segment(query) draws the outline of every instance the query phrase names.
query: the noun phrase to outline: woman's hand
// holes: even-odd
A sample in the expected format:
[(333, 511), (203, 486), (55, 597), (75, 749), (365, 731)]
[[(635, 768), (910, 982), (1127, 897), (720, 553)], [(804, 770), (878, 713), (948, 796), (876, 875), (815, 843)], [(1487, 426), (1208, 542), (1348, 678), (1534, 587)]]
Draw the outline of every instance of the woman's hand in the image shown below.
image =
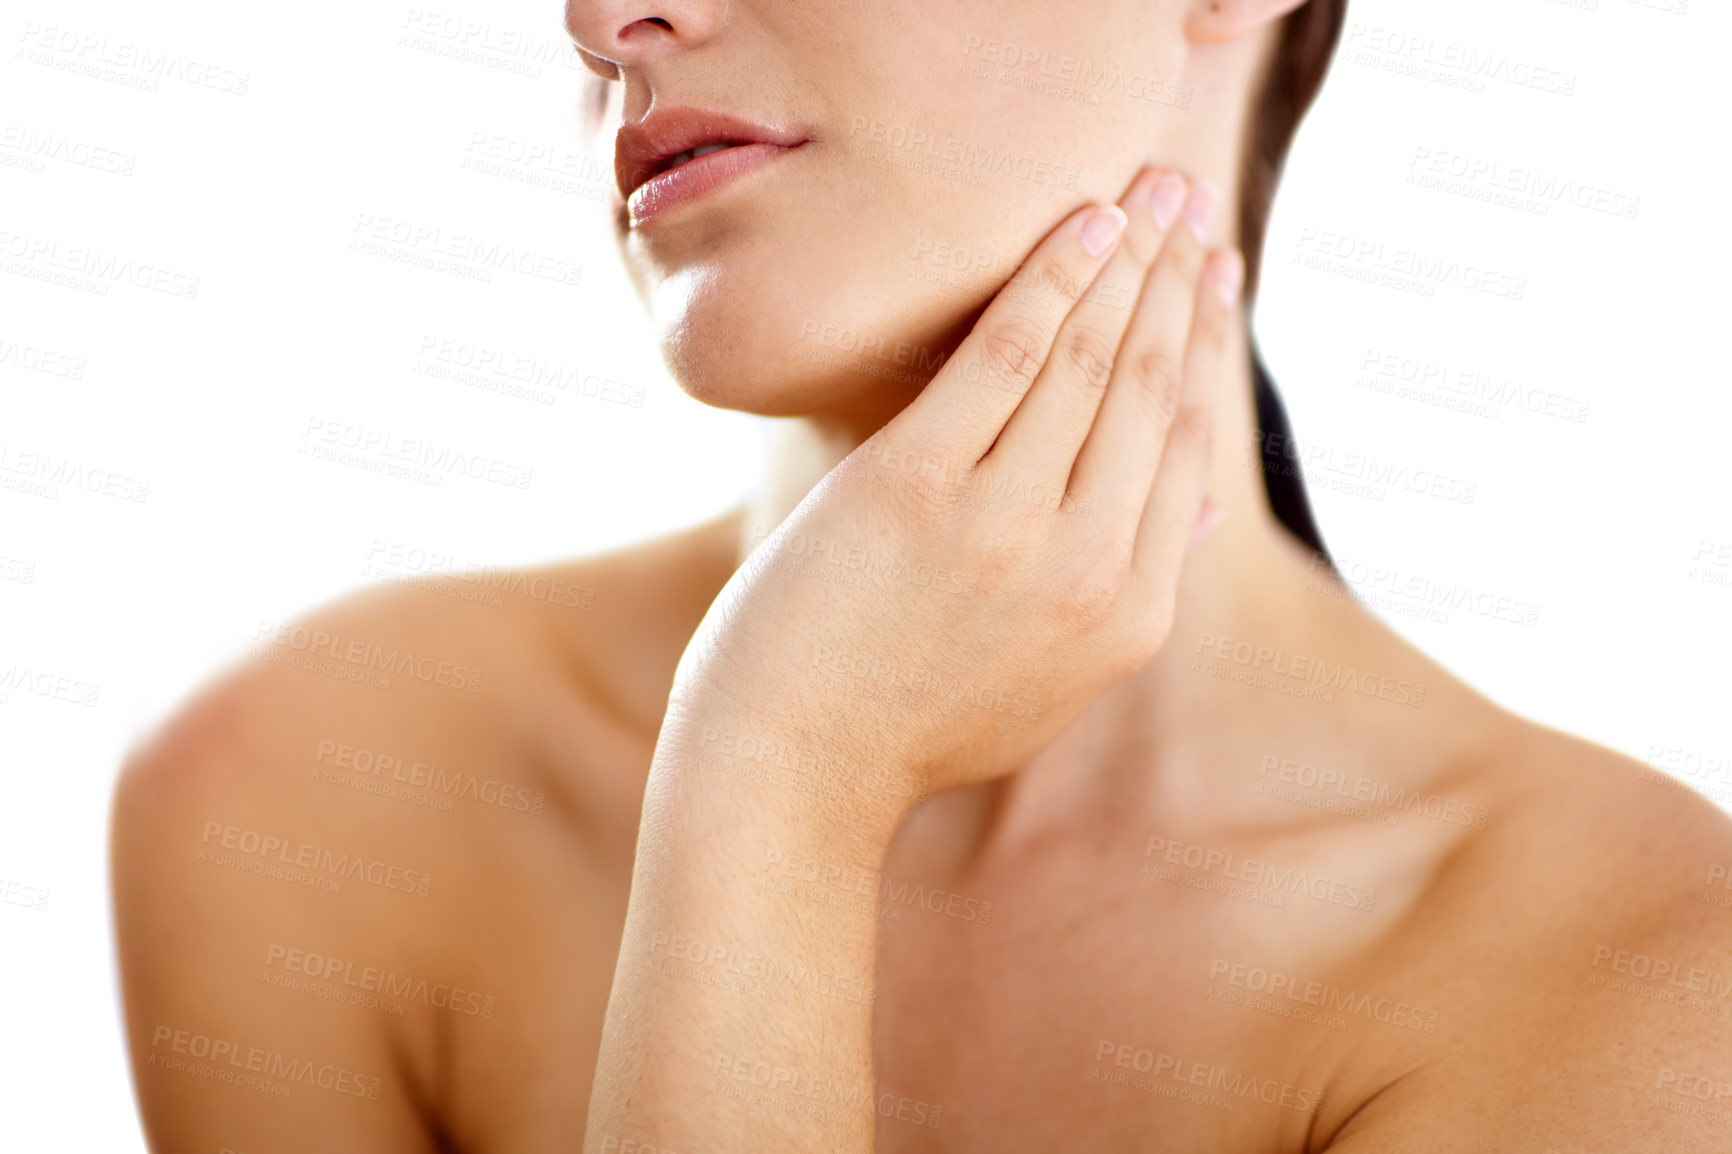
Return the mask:
[[(1241, 267), (1235, 257), (1204, 260), (1208, 191), (1189, 201), (1197, 233), (1181, 224), (1182, 182), (1145, 173), (1117, 208), (1081, 211), (1048, 236), (917, 401), (833, 470), (722, 591), (683, 659), (646, 790), (630, 900), (590, 1103), (585, 1149), (595, 1153), (638, 1143), (662, 1148), (785, 1154), (813, 1150), (865, 1154), (875, 1146), (871, 1036), (877, 901), (857, 893), (789, 896), (767, 869), (777, 861), (871, 877), (915, 791), (987, 779), (1034, 752), (1107, 685), (1149, 659), (1167, 635), (1180, 563), (1200, 505), (1208, 459), (1214, 385)], [(765, 990), (743, 988), (706, 964), (755, 957)]]
[(1052, 740), (1098, 693), (1150, 660), (1169, 633), (1179, 572), (1203, 495), (1209, 459), (1215, 388), (1244, 270), (1237, 253), (1207, 254), (1201, 240), (1214, 210), (1215, 192), (1166, 172), (1144, 171), (1116, 207), (1085, 207), (1047, 235), (918, 399), (838, 466), (748, 560), (718, 598), (681, 663), (670, 716), (694, 720), (700, 745), (786, 742), (820, 761), (945, 788), (1006, 773)]

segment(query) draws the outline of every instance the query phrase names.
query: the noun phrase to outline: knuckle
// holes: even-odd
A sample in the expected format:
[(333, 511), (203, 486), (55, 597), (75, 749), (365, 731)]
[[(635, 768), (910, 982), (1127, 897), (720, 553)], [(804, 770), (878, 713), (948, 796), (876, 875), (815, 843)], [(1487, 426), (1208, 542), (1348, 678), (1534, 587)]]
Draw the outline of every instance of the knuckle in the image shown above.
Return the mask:
[(970, 471), (935, 450), (915, 444), (887, 446), (875, 458), (851, 458), (841, 466), (844, 483), (860, 487), (870, 498), (873, 507), (881, 511), (889, 525), (905, 529), (945, 523), (958, 515), (959, 496), (970, 482)]
[(1214, 435), (1214, 424), (1212, 412), (1203, 405), (1185, 405), (1178, 413), (1174, 420), (1173, 435), (1181, 437), (1194, 447), (1205, 452), (1211, 449)]
[(983, 335), (982, 356), (983, 368), (990, 383), (1019, 392), (1025, 391), (1034, 381), (1044, 361), (1045, 341), (1025, 320), (1011, 319), (997, 323)]
[(1049, 292), (1067, 301), (1073, 302), (1080, 296), (1084, 286), (1062, 261), (1053, 257), (1044, 257), (1032, 266), (1030, 272), (1030, 287), (1036, 290)]
[(1132, 379), (1154, 410), (1155, 418), (1164, 425), (1174, 418), (1182, 383), (1182, 371), (1176, 358), (1164, 348), (1152, 348), (1140, 352), (1132, 362)]
[(1163, 261), (1168, 270), (1174, 273), (1188, 285), (1193, 283), (1200, 277), (1206, 257), (1205, 249), (1185, 230), (1177, 230), (1184, 235), (1176, 235), (1167, 248)]
[(1101, 623), (1115, 611), (1125, 593), (1130, 577), (1130, 553), (1129, 542), (1122, 547), (1101, 548), (1086, 556), (1081, 565), (1075, 569), (1064, 586), (1064, 610), (1075, 625), (1095, 625)]
[(1070, 328), (1064, 339), (1064, 355), (1070, 367), (1089, 385), (1096, 389), (1104, 389), (1110, 378), (1113, 361), (1113, 347), (1104, 334), (1091, 326), (1079, 324)]
[(1137, 268), (1147, 270), (1159, 257), (1163, 246), (1163, 238), (1157, 235), (1152, 237), (1143, 234), (1138, 229), (1129, 229), (1120, 242), (1122, 251), (1126, 253)]

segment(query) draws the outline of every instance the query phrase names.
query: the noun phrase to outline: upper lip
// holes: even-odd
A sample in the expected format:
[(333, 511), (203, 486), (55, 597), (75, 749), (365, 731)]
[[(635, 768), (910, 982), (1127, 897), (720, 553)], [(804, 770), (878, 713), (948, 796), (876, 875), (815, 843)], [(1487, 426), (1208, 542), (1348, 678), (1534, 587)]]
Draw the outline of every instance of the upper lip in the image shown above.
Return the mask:
[(669, 160), (680, 153), (709, 144), (737, 144), (768, 143), (791, 148), (809, 139), (797, 130), (774, 127), (724, 113), (691, 108), (670, 108), (656, 111), (641, 120), (621, 127), (616, 136), (615, 160), (616, 182), (623, 198), (629, 199), (635, 190), (665, 169)]

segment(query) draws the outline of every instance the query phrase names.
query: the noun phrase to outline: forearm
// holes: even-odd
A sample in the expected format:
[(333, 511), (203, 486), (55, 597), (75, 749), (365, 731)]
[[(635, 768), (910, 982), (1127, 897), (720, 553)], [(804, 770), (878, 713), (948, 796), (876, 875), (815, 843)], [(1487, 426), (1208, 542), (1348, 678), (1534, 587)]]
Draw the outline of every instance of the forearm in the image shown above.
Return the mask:
[(776, 879), (778, 863), (810, 862), (875, 873), (908, 798), (864, 784), (789, 735), (766, 736), (763, 725), (741, 726), (738, 712), (675, 713), (664, 728), (646, 795), (630, 904), (592, 1091), (585, 1149), (592, 1154), (620, 1149), (628, 1140), (681, 1152), (871, 1151), (874, 1139), (871, 1039), (876, 902), (866, 897), (804, 902)]

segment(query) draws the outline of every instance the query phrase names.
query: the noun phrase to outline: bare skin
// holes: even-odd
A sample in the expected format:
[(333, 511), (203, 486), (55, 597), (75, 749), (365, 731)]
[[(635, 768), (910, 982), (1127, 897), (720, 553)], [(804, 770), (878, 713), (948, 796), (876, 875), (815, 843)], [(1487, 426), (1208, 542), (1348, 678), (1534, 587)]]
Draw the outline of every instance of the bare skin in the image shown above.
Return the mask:
[[(796, 335), (817, 318), (865, 316), (864, 330), (940, 342), (983, 305), (972, 290), (908, 293), (897, 253), (956, 236), (990, 256), (1074, 208), (1075, 190), (931, 185), (845, 145), (859, 107), (915, 121), (936, 106), (974, 147), (1026, 132), (1093, 150), (1134, 135), (1222, 175), (1270, 24), (1294, 4), (1273, 0), (1096, 6), (1094, 56), (1140, 50), (1112, 38), (1142, 27), (1169, 73), (1210, 97), (1185, 121), (1145, 101), (1131, 115), (1082, 117), (1053, 101), (1005, 116), (1005, 91), (957, 81), (954, 52), (989, 16), (1056, 43), (1072, 19), (1047, 4), (963, 4), (914, 35), (863, 5), (678, 5), (573, 4), (580, 42), (624, 75), (628, 114), (760, 76), (766, 107), (800, 112), (816, 135), (762, 197), (740, 190), (628, 238), (628, 260), (658, 295), (675, 368), (690, 391), (755, 411), (813, 414), (788, 430), (763, 493), (740, 515), (634, 550), (528, 575), (494, 605), (450, 595), (466, 587), (373, 589), (315, 613), (199, 696), (132, 757), (116, 795), (114, 863), (122, 978), (141, 1107), (158, 1150), (881, 1150), (1633, 1151), (1717, 1149), (1732, 1091), (1732, 923), (1708, 886), (1732, 864), (1732, 824), (1705, 802), (1651, 781), (1628, 759), (1518, 720), (1474, 694), (1347, 599), (1271, 519), (1261, 494), (1243, 316), (1215, 317), (1216, 444), (1205, 487), (1227, 516), (1195, 553), (1151, 566), (1155, 627), (1113, 631), (1079, 658), (1039, 601), (944, 601), (923, 587), (862, 600), (820, 558), (774, 574), (781, 596), (726, 600), (751, 543), (847, 492), (818, 482), (909, 400), (847, 366), (820, 382)], [(692, 702), (740, 701), (808, 658), (814, 623), (903, 652), (938, 636), (975, 686), (1051, 689), (1050, 729), (897, 725), (821, 656), (829, 697), (789, 723), (859, 761), (934, 784), (922, 801), (843, 811), (895, 831), (879, 846), (809, 806), (784, 839), (752, 840), (769, 812), (823, 792), (783, 730), (730, 730)], [(793, 927), (868, 926), (862, 953), (812, 973), (735, 922), (707, 924), (692, 881), (718, 860)], [(641, 818), (709, 765), (727, 768), (705, 836)], [(1029, 420), (975, 429), (987, 447), (1038, 455), (1076, 414), (1062, 403)], [(836, 1068), (747, 1045), (753, 1022), (798, 1052), (803, 1028), (842, 1055)], [(378, 651), (418, 658), (384, 686), (350, 679)], [(951, 414), (965, 427), (1002, 393), (977, 393)], [(714, 1057), (696, 1078), (681, 1049), (697, 1038)], [(887, 54), (924, 53), (932, 67), (879, 68)], [(1074, 577), (1075, 552), (1058, 545), (1042, 561)], [(546, 591), (591, 589), (587, 613)], [(1203, 476), (1171, 507), (1194, 517)], [(1354, 672), (1318, 693), (1318, 669)], [(849, 610), (822, 618), (820, 588)], [(850, 203), (875, 216), (834, 227)]]
[[(914, 808), (885, 857), (882, 882), (844, 873), (814, 882), (805, 862), (766, 863), (766, 877), (806, 902), (866, 892), (880, 904), (874, 1039), (880, 1150), (1632, 1151), (1721, 1149), (1720, 1123), (1681, 1113), (1732, 1075), (1724, 1017), (1730, 917), (1704, 900), (1710, 865), (1732, 861), (1728, 822), (1703, 800), (1653, 783), (1628, 759), (1515, 719), (1476, 696), (1349, 602), (1317, 592), (1312, 563), (1250, 499), (1256, 467), (1229, 453), (1215, 467), (1229, 517), (1187, 565), (1171, 642), (1148, 668), (1118, 684), (1018, 774), (933, 796)], [(206, 690), (132, 759), (118, 794), (114, 858), (124, 990), (144, 1121), (156, 1150), (572, 1150), (578, 1145), (623, 923), (643, 788), (677, 659), (769, 504), (665, 541), (537, 574), (596, 591), (590, 613), (511, 595), (497, 608), (410, 588), (366, 591), (306, 619), (331, 635), (436, 655), (485, 673), (478, 693), (397, 676), (388, 691), (253, 660)], [(1426, 687), (1422, 708), (1370, 700), (1309, 701), (1191, 671), (1201, 633), (1347, 659)], [(223, 843), (210, 822), (318, 845), (433, 875), (426, 897), (346, 879), (334, 894), (196, 860)], [(317, 779), (322, 741), (403, 758), (404, 767), (350, 775), (385, 782), (417, 761), (546, 794), (539, 814), (457, 795), (449, 813)], [(152, 1063), (190, 1057), (198, 1034), (380, 1079), (377, 1100), (298, 1081), (280, 1098)], [(326, 983), (361, 982), (366, 966), (495, 999), (488, 1016), (372, 990), (402, 1015), (282, 988), (292, 949), (343, 960)], [(1281, 761), (1332, 769), (1453, 803), (1433, 815), (1363, 802), (1374, 820), (1326, 814), (1311, 805), (1341, 794), (1288, 782), (1284, 798), (1256, 792), (1282, 782)], [(1377, 892), (1367, 911), (1357, 891), (1214, 893), (1249, 858)], [(742, 1001), (781, 994), (759, 964), (670, 941), (687, 977), (734, 981)], [(1300, 997), (1264, 996), (1322, 1022), (1244, 1006), (1263, 973), (1288, 975)], [(1202, 1103), (1103, 1081), (1095, 1073), (1209, 1091)], [(1596, 985), (1609, 979), (1696, 999), (1680, 1006)], [(1221, 1093), (1221, 1077), (1255, 1078), (1271, 1104)], [(809, 442), (783, 453), (786, 479), (824, 459)], [(1234, 854), (1236, 863), (1186, 868), (1190, 848)], [(1668, 985), (1640, 957), (1679, 967)]]

